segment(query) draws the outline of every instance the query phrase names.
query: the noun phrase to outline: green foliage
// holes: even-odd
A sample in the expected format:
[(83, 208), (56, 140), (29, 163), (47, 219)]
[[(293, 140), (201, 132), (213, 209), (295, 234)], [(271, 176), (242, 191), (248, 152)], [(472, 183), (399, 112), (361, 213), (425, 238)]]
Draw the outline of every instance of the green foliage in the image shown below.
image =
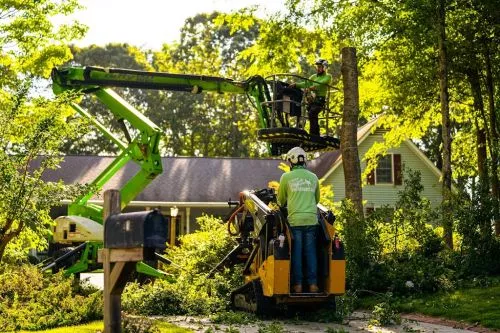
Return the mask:
[(61, 64), (71, 57), (68, 42), (83, 35), (85, 28), (77, 23), (55, 27), (50, 19), (57, 15), (69, 15), (79, 7), (75, 0), (61, 1), (43, 0), (45, 1), (3, 1), (0, 5), (0, 12), (4, 14), (0, 19), (0, 62), (1, 66), (0, 85), (2, 89), (0, 96), (0, 244), (0, 262), (7, 250), (9, 256), (16, 258), (23, 255), (31, 247), (41, 248), (46, 245), (44, 237), (48, 235), (51, 224), (49, 213), (50, 207), (58, 204), (61, 199), (70, 199), (79, 193), (78, 186), (67, 187), (62, 182), (46, 183), (40, 179), (45, 170), (56, 169), (60, 160), (60, 147), (64, 141), (80, 135), (81, 123), (67, 121), (73, 112), (67, 105), (68, 95), (53, 101), (43, 97), (34, 97), (33, 93), (43, 78), (47, 78), (53, 66)]
[[(405, 170), (405, 183), (404, 188), (399, 194), (399, 198), (394, 209), (387, 208), (369, 217), (377, 222), (380, 241), (381, 259), (376, 266), (381, 274), (376, 285), (380, 286), (384, 285), (397, 294), (421, 292), (431, 292), (441, 289), (447, 289), (452, 288), (453, 271), (449, 269), (447, 255), (444, 251), (444, 247), (440, 236), (432, 225), (437, 217), (437, 213), (432, 209), (428, 200), (422, 197), (423, 188), (419, 171)], [(375, 289), (383, 292), (385, 288)]]
[(122, 313), (122, 320), (121, 324), (123, 333), (159, 333), (160, 331), (155, 325), (154, 320), (144, 317), (131, 316), (124, 313)]
[(238, 329), (231, 326), (227, 327), (224, 331), (224, 332), (229, 333), (239, 333), (240, 331)]
[(255, 322), (258, 318), (253, 314), (245, 312), (237, 311), (239, 312), (229, 311), (224, 311), (211, 315), (210, 319), (212, 323), (219, 324), (217, 323), (224, 324), (243, 325)]
[(375, 305), (372, 312), (369, 323), (372, 325), (382, 326), (386, 326), (392, 324), (401, 324), (401, 318), (395, 307), (396, 302), (394, 298), (392, 297), (392, 293), (385, 293), (383, 301)]
[(68, 60), (71, 56), (68, 45), (70, 41), (81, 38), (87, 28), (75, 22), (55, 27), (51, 19), (57, 15), (69, 15), (80, 7), (76, 0), (60, 1), (49, 0), (39, 1), (27, 1), (13, 0), (15, 1), (1, 1), (0, 6), (0, 12), (4, 13), (0, 19), (0, 63), (2, 63), (2, 75), (0, 81), (3, 87), (15, 87), (22, 75), (48, 77), (53, 66)]
[(449, 292), (443, 292), (417, 297), (411, 297), (403, 299), (399, 302), (398, 307), (400, 311), (409, 312), (416, 312), (428, 315), (456, 320), (472, 324), (479, 324), (486, 327), (494, 329), (500, 329), (500, 314), (497, 309), (500, 305), (500, 285), (498, 280), (488, 280), (488, 287), (480, 287), (466, 288)]
[(233, 241), (228, 235), (225, 225), (219, 220), (212, 217), (204, 216), (197, 219), (200, 229), (191, 234), (182, 236), (180, 246), (169, 249), (167, 255), (176, 264), (164, 268), (176, 276), (176, 280), (172, 283), (160, 280), (151, 285), (139, 286), (133, 284), (127, 287), (123, 297), (123, 308), (131, 313), (149, 315), (186, 314), (207, 314), (226, 309), (230, 300), (229, 293), (241, 283), (241, 268), (226, 270), (220, 273), (216, 273), (212, 279), (207, 279), (206, 275), (235, 245)]
[(7, 331), (23, 329), (34, 330), (81, 323), (102, 318), (102, 293), (92, 288), (75, 286), (72, 278), (64, 278), (62, 274), (52, 275), (47, 277), (43, 276), (37, 268), (27, 265), (20, 266), (2, 265), (0, 269), (0, 331)]
[(4, 108), (0, 108), (0, 123), (2, 127), (0, 134), (0, 171), (0, 186), (2, 190), (0, 194), (0, 261), (7, 250), (8, 257), (12, 259), (25, 255), (29, 248), (42, 248), (47, 245), (45, 239), (49, 234), (52, 221), (49, 215), (50, 208), (61, 204), (61, 200), (74, 198), (87, 190), (88, 186), (76, 185), (65, 185), (62, 181), (56, 182), (43, 182), (42, 175), (48, 171), (57, 169), (62, 160), (60, 149), (63, 142), (80, 135), (83, 128), (81, 122), (67, 122), (68, 117), (74, 112), (66, 105), (73, 96), (63, 96), (50, 102), (44, 98), (27, 98), (30, 84), (28, 83), (4, 100)]
[(377, 210), (365, 219), (360, 219), (348, 201), (342, 204), (337, 220), (341, 227), (342, 233), (346, 246), (347, 268), (347, 278), (348, 286), (354, 290), (365, 289), (384, 292), (391, 291), (398, 295), (434, 291), (453, 288), (454, 270), (448, 254), (444, 249), (442, 241), (437, 229), (430, 224), (435, 221), (437, 214), (431, 207), (429, 201), (421, 196), (423, 190), (420, 173), (405, 169), (405, 185), (394, 208), (385, 207)]
[(353, 290), (370, 288), (376, 280), (374, 272), (380, 251), (379, 246), (379, 236), (375, 224), (370, 220), (360, 217), (351, 202), (343, 199), (337, 215), (336, 224), (341, 233), (341, 237), (344, 242), (347, 265), (347, 286)]
[(500, 272), (500, 263), (498, 259), (500, 255), (500, 239), (493, 237), (491, 221), (494, 215), (494, 210), (496, 202), (495, 198), (489, 193), (484, 191), (480, 183), (473, 191), (470, 199), (467, 195), (455, 196), (453, 204), (453, 208), (457, 232), (461, 240), (459, 244), (460, 252), (453, 253), (453, 259), (457, 268), (460, 277), (466, 277), (488, 275), (498, 275)]
[(284, 333), (286, 332), (283, 326), (283, 325), (278, 322), (274, 322), (272, 323), (267, 325), (265, 324), (260, 325), (258, 329), (258, 333)]
[(356, 309), (357, 297), (356, 293), (351, 290), (347, 290), (345, 294), (341, 296), (335, 297), (335, 316), (338, 322), (342, 322), (350, 316), (354, 311)]

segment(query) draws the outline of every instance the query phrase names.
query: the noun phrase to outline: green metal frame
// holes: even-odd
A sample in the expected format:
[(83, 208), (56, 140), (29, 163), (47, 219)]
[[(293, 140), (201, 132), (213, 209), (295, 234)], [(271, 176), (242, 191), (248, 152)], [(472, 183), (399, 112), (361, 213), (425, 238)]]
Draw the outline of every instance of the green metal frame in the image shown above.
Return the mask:
[(97, 253), (100, 248), (102, 249), (103, 243), (95, 242), (86, 242), (86, 245), (80, 257), (79, 261), (64, 271), (64, 275), (68, 276), (70, 275), (88, 271), (90, 267), (93, 267), (97, 265), (97, 260), (98, 256)]
[[(162, 134), (160, 128), (108, 87), (121, 87), (181, 91), (195, 93), (206, 91), (225, 93), (245, 94), (251, 98), (257, 110), (261, 127), (265, 128), (269, 127), (271, 114), (270, 95), (264, 79), (257, 75), (245, 81), (236, 81), (218, 77), (195, 75), (189, 75), (94, 67), (68, 67), (60, 69), (54, 68), (52, 72), (53, 90), (56, 95), (68, 91), (92, 94), (101, 102), (108, 107), (111, 113), (119, 120), (126, 120), (138, 133), (130, 143), (123, 142), (88, 112), (75, 103), (71, 105), (79, 114), (89, 120), (101, 132), (121, 149), (121, 153), (112, 162), (91, 184), (93, 190), (78, 198), (68, 206), (68, 214), (86, 217), (103, 225), (103, 207), (88, 202), (112, 177), (131, 160), (140, 165), (140, 170), (120, 189), (122, 209), (142, 191), (162, 170), (161, 157), (159, 153), (159, 142)], [(89, 242), (77, 263), (65, 271), (66, 275), (83, 272), (97, 261), (97, 250), (103, 246), (101, 242)], [(137, 264), (137, 271), (157, 277), (166, 275), (142, 262)]]

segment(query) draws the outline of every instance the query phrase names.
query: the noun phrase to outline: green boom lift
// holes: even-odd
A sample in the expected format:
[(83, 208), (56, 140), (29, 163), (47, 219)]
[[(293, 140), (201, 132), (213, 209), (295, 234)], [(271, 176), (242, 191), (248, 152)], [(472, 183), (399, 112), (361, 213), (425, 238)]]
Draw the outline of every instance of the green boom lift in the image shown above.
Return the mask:
[[(162, 134), (161, 129), (113, 91), (110, 87), (119, 87), (200, 93), (204, 91), (247, 95), (257, 110), (260, 124), (259, 139), (267, 142), (270, 154), (277, 155), (284, 153), (293, 146), (301, 146), (307, 151), (314, 151), (339, 148), (339, 140), (332, 137), (320, 137), (308, 135), (303, 129), (288, 127), (282, 108), (275, 107), (284, 101), (275, 99), (276, 82), (266, 80), (259, 76), (252, 77), (245, 81), (236, 81), (220, 77), (152, 72), (112, 68), (88, 67), (74, 67), (54, 68), (52, 72), (53, 90), (56, 95), (68, 91), (91, 94), (106, 106), (122, 125), (127, 143), (119, 138), (88, 112), (74, 102), (72, 106), (79, 114), (93, 123), (95, 127), (120, 148), (121, 152), (114, 160), (92, 183), (93, 190), (78, 198), (68, 206), (68, 215), (57, 218), (52, 249), (58, 251), (61, 255), (50, 263), (43, 266), (44, 270), (65, 268), (65, 274), (76, 274), (98, 268), (97, 253), (103, 242), (103, 207), (88, 202), (114, 175), (130, 161), (137, 163), (141, 169), (120, 189), (122, 210), (162, 171), (161, 157), (159, 153), (159, 144)], [(144, 263), (138, 263), (137, 268), (139, 272), (154, 276), (162, 276), (162, 273)], [(137, 133), (133, 139), (130, 134), (125, 123)]]

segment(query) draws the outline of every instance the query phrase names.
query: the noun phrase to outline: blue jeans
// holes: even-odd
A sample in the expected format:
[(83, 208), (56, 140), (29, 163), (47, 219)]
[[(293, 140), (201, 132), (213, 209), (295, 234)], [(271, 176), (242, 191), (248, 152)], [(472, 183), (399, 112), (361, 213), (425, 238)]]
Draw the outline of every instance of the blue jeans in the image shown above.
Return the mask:
[[(317, 248), (316, 250), (317, 242), (317, 233), (318, 225), (308, 226), (291, 227), (291, 231), (293, 236), (292, 253), (292, 281), (293, 285), (303, 284), (304, 280), (304, 276), (306, 284), (317, 284)], [(306, 270), (303, 275), (303, 263), (304, 261)]]

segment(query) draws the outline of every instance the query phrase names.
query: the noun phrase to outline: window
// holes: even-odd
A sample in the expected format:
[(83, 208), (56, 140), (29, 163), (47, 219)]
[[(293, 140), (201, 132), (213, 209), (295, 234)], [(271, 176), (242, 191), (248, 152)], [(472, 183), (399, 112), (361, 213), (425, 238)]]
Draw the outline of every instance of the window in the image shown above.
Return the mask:
[(377, 184), (391, 184), (393, 180), (392, 179), (392, 155), (386, 155), (386, 156), (379, 158), (378, 161), (376, 169), (376, 179), (375, 179)]
[(402, 185), (401, 154), (388, 154), (388, 155), (380, 157), (377, 162), (377, 168), (370, 173), (367, 178), (367, 183), (371, 185), (380, 184), (387, 184)]

